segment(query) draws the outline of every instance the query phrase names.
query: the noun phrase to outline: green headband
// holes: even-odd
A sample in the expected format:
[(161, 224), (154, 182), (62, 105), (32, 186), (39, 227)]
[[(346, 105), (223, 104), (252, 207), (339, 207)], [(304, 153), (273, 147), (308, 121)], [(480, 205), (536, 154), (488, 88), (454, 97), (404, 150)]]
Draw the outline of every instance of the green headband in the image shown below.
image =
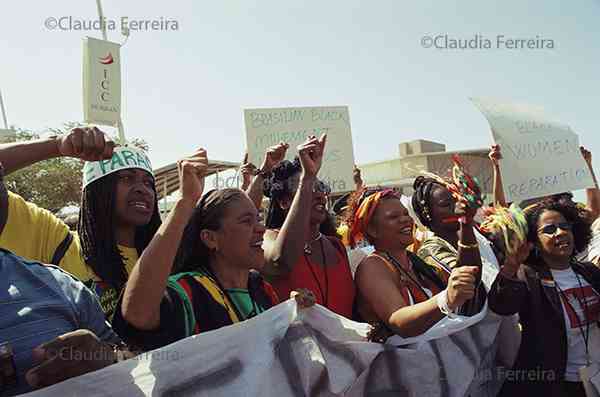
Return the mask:
[(83, 189), (91, 183), (108, 175), (123, 169), (141, 169), (146, 171), (153, 175), (152, 167), (149, 159), (145, 152), (137, 148), (124, 146), (119, 146), (114, 149), (112, 158), (110, 159), (92, 162), (85, 162), (83, 170)]

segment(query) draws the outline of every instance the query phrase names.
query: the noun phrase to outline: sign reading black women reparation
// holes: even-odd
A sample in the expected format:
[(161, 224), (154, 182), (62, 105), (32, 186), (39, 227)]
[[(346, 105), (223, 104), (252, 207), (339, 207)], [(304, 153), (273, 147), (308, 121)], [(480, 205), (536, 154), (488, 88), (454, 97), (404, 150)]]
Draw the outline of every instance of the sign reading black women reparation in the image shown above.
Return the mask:
[(472, 98), (472, 100), (488, 120), (491, 127), (494, 141), (501, 146), (502, 159), (500, 165), (504, 193), (508, 202), (515, 202), (595, 186), (588, 167), (580, 152), (578, 137), (569, 126), (554, 121), (539, 107), (521, 104), (513, 104), (485, 98)]

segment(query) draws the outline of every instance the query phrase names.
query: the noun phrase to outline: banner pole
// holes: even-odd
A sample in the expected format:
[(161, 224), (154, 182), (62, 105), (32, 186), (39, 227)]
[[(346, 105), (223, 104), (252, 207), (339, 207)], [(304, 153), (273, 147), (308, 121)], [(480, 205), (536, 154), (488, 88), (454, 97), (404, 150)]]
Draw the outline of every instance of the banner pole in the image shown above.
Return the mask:
[(103, 40), (107, 41), (107, 36), (106, 25), (104, 19), (101, 2), (101, 0), (96, 0), (98, 14), (101, 26), (101, 28)]
[(9, 129), (7, 120), (6, 111), (5, 109), (1, 91), (0, 92), (0, 106), (4, 123), (5, 129)]

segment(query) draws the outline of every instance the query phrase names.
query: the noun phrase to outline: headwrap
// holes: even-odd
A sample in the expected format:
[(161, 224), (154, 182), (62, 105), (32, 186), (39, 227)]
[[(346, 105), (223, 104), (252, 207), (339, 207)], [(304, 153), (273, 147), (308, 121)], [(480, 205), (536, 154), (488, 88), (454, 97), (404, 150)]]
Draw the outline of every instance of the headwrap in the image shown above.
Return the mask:
[(452, 156), (453, 165), (452, 172), (452, 180), (449, 181), (433, 173), (425, 172), (422, 174), (435, 180), (448, 189), (448, 190), (457, 201), (464, 201), (468, 208), (475, 210), (483, 206), (483, 200), (481, 191), (477, 179), (466, 172), (461, 160), (457, 153)]
[(114, 149), (111, 159), (91, 162), (85, 162), (83, 169), (83, 189), (91, 183), (112, 173), (125, 169), (141, 169), (153, 175), (152, 167), (149, 159), (146, 153), (142, 150), (128, 146), (117, 146)]
[(514, 255), (522, 244), (526, 241), (528, 229), (527, 221), (523, 210), (514, 204), (507, 208), (501, 206), (491, 207), (484, 212), (485, 219), (479, 227), (485, 234), (494, 234), (503, 239), (504, 246), (506, 251), (505, 255)]
[[(368, 225), (380, 201), (386, 197), (393, 196), (399, 197), (397, 192), (391, 189), (385, 189), (379, 191), (359, 200), (360, 205), (358, 207), (353, 213), (350, 224), (346, 230), (343, 239), (344, 244), (353, 248), (362, 240), (364, 239)], [(362, 196), (369, 192), (365, 188), (362, 192)]]

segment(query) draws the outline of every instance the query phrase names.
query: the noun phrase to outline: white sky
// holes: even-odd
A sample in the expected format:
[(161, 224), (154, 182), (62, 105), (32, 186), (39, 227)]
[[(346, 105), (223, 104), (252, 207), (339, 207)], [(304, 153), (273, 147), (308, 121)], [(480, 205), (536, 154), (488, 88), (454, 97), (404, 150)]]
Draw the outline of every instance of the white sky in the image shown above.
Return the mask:
[[(491, 96), (540, 105), (579, 133), (582, 143), (594, 152), (596, 165), (600, 164), (599, 112), (600, 82), (600, 0), (561, 1), (437, 1), (433, 0), (409, 1), (269, 1), (129, 1), (103, 0), (103, 9), (107, 18), (178, 20), (179, 31), (135, 31), (121, 51), (123, 72), (123, 118), (127, 137), (142, 137), (150, 143), (154, 167), (174, 161), (202, 145), (213, 159), (240, 161), (244, 150), (243, 109), (256, 107), (349, 105), (355, 154), (358, 163), (397, 157), (399, 141), (425, 139), (446, 143), (449, 150), (479, 148), (492, 144), (487, 122), (467, 98), (473, 96)], [(82, 38), (87, 35), (100, 38), (100, 32), (47, 30), (44, 25), (45, 18), (67, 16), (87, 20), (97, 17), (95, 0), (18, 1), (2, 2), (0, 32), (0, 88), (4, 94), (10, 125), (39, 130), (82, 118)], [(421, 47), (422, 36), (441, 34), (468, 39), (478, 35), (495, 41), (497, 37), (554, 39), (554, 49), (524, 50), (491, 49), (481, 50), (441, 50)], [(109, 32), (109, 40), (123, 41), (119, 31)]]

